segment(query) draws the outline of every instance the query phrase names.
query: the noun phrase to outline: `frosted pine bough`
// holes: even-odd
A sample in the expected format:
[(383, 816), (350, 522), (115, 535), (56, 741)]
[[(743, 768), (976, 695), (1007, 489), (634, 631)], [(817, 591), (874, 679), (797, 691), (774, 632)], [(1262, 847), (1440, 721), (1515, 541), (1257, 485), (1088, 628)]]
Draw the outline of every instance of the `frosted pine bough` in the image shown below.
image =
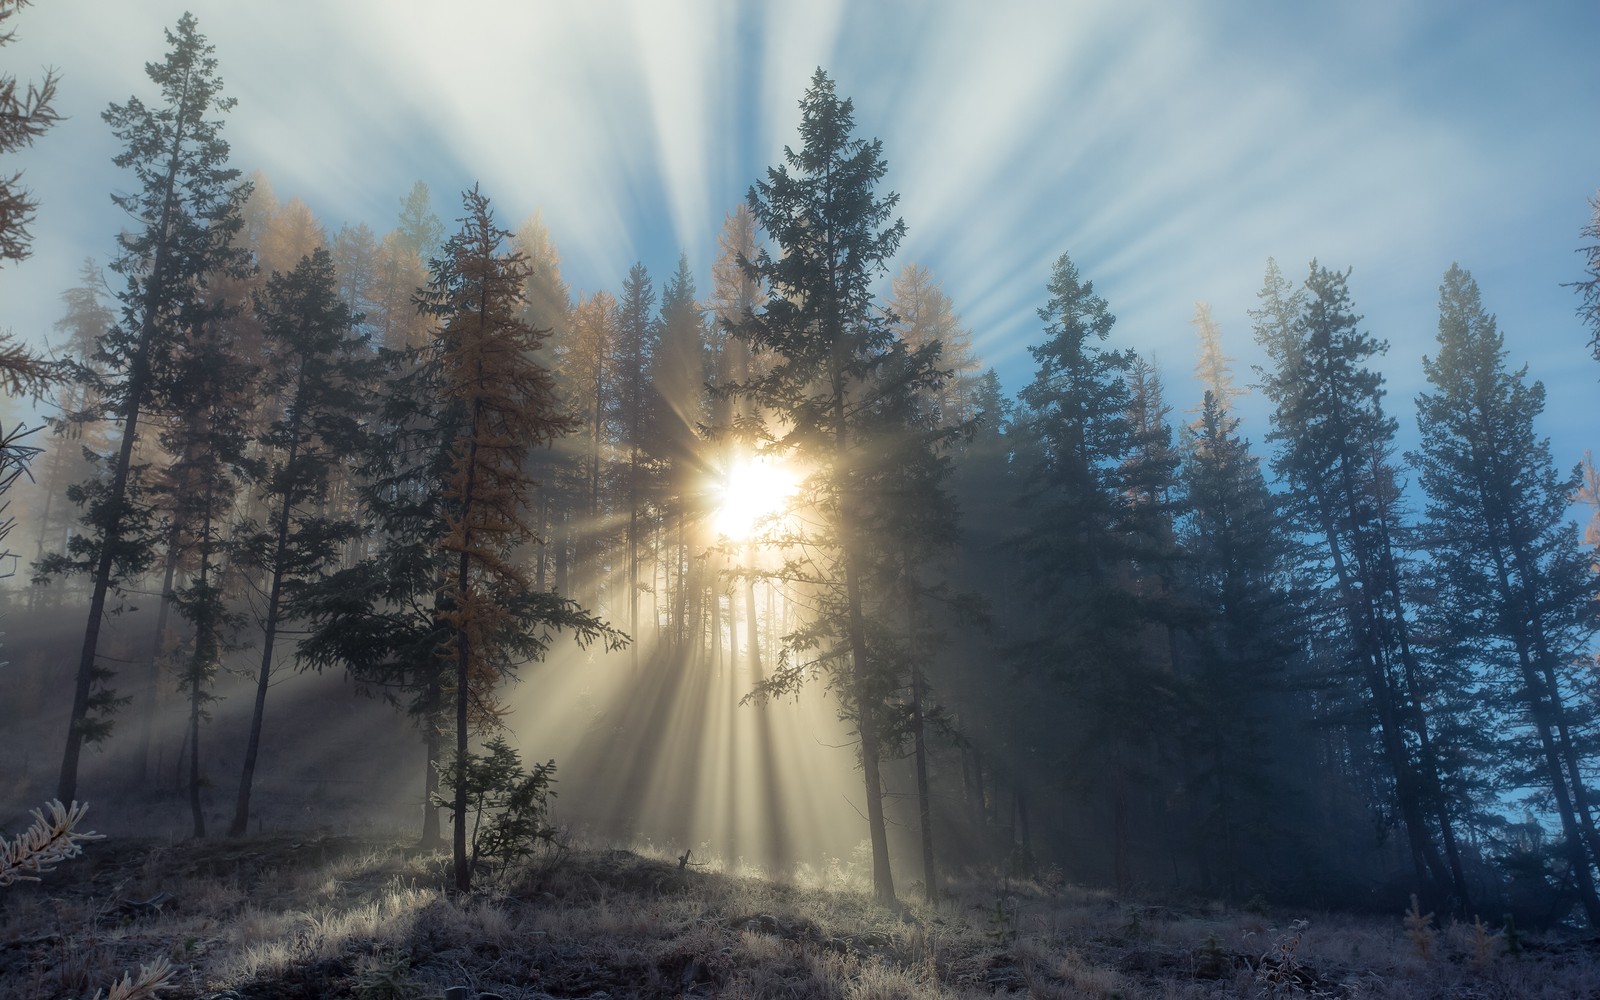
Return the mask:
[[(45, 808), (32, 810), (34, 824), (11, 840), (0, 839), (0, 886), (7, 886), (20, 881), (38, 881), (38, 875), (52, 870), (57, 863), (80, 856), (82, 842), (104, 839), (102, 835), (92, 832), (78, 832), (75, 828), (82, 820), (88, 809), (88, 803), (73, 802), (69, 809), (58, 800), (51, 800)], [(50, 813), (47, 819), (45, 809)]]

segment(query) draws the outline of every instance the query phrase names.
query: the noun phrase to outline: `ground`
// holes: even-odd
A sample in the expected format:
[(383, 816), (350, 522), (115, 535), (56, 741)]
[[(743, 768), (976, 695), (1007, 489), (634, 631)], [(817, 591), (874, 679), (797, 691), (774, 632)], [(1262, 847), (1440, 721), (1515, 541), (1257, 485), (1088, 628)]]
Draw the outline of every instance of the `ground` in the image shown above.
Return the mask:
[(920, 901), (921, 885), (902, 886), (907, 901), (893, 909), (874, 904), (859, 866), (843, 860), (790, 873), (786, 883), (642, 851), (575, 848), (553, 852), (519, 872), (481, 872), (470, 898), (451, 897), (447, 856), (392, 839), (306, 835), (204, 841), (100, 840), (35, 883), (0, 888), (0, 997), (87, 999), (162, 956), (171, 962), (171, 976), (157, 995), (168, 1000), (289, 1000), (335, 998), (436, 1000), (454, 985), (512, 1000), (556, 998), (907, 998), (1019, 996), (1074, 998), (1331, 997), (1600, 998), (1600, 949), (1577, 934), (1507, 938), (1503, 928), (1434, 922), (1421, 913), (1378, 919), (1315, 914), (1228, 911), (1216, 905), (1121, 900), (1044, 875), (1029, 880), (966, 872), (936, 908)]

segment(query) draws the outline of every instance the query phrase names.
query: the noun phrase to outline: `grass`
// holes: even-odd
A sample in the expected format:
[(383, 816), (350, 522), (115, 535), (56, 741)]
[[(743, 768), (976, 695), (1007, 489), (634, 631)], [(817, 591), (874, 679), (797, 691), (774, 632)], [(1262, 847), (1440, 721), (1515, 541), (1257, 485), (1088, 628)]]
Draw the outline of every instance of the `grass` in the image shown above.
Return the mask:
[[(1325, 914), (1260, 914), (1128, 900), (1059, 882), (999, 880), (972, 873), (954, 882), (938, 910), (909, 902), (898, 913), (873, 904), (858, 865), (824, 864), (790, 884), (729, 872), (716, 864), (684, 870), (664, 851), (575, 850), (543, 869), (492, 879), (466, 901), (452, 900), (444, 855), (414, 855), (397, 842), (345, 837), (194, 842), (102, 842), (38, 882), (13, 885), (0, 894), (0, 997), (90, 997), (164, 960), (172, 967), (160, 996), (173, 1000), (289, 1000), (327, 997), (366, 1000), (434, 1000), (456, 984), (514, 1000), (583, 997), (833, 998), (837, 1000), (924, 1000), (1007, 995), (1052, 998), (1358, 997), (1363, 998), (1543, 998), (1600, 996), (1600, 962), (1592, 944), (1571, 936), (1520, 936), (1521, 954), (1509, 955), (1497, 929), (1483, 922), (1434, 925), (1414, 905), (1385, 920)], [(158, 910), (124, 906), (163, 892), (173, 897)]]

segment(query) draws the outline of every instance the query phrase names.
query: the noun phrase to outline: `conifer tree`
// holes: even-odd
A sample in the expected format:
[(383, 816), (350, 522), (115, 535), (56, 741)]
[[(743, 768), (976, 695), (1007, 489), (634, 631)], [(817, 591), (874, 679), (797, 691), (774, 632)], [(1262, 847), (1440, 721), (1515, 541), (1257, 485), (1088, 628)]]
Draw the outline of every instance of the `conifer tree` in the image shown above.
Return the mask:
[(668, 580), (671, 590), (668, 640), (686, 656), (698, 653), (698, 644), (687, 646), (691, 600), (694, 554), (688, 539), (688, 522), (702, 513), (694, 503), (704, 473), (700, 464), (698, 429), (707, 421), (707, 329), (686, 254), (680, 254), (677, 270), (663, 291), (659, 322), (659, 346), (653, 360), (651, 382), (655, 392), (655, 420), (647, 439), (653, 459), (662, 467), (664, 515), (676, 540), (668, 546), (672, 554)]
[(98, 266), (86, 259), (80, 269), (80, 284), (61, 294), (68, 309), (54, 327), (65, 338), (61, 348), (65, 357), (88, 372), (88, 377), (66, 381), (56, 392), (55, 407), (60, 416), (52, 421), (53, 445), (38, 474), (38, 484), (44, 499), (36, 518), (35, 562), (49, 555), (64, 557), (72, 520), (66, 507), (59, 503), (72, 483), (82, 480), (91, 471), (83, 451), (101, 452), (107, 447), (102, 423), (103, 407), (92, 384), (96, 374), (93, 359), (98, 338), (115, 323), (115, 316), (100, 296), (103, 284)]
[(147, 74), (161, 91), (162, 105), (148, 108), (137, 96), (110, 108), (102, 116), (126, 148), (113, 162), (133, 172), (140, 190), (112, 199), (137, 222), (119, 236), (121, 252), (112, 268), (126, 278), (121, 322), (101, 339), (100, 352), (107, 371), (102, 391), (122, 425), (122, 439), (100, 496), (88, 511), (95, 552), (89, 557), (92, 587), (83, 651), (79, 661), (57, 796), (71, 802), (76, 794), (78, 764), (83, 742), (105, 736), (110, 722), (100, 714), (91, 719), (91, 704), (105, 705), (94, 690), (109, 678), (97, 656), (108, 593), (142, 570), (151, 556), (132, 523), (141, 516), (130, 501), (130, 480), (140, 419), (152, 396), (152, 373), (168, 368), (179, 320), (194, 329), (207, 323), (206, 311), (221, 308), (207, 284), (210, 276), (241, 268), (247, 263), (232, 241), (239, 228), (238, 208), (248, 189), (238, 183), (238, 172), (226, 166), (228, 146), (222, 137), (220, 114), (232, 109), (233, 99), (223, 97), (212, 48), (198, 32), (195, 19), (186, 13), (167, 37), (171, 49), (163, 62), (147, 64)]
[(1149, 603), (1131, 584), (1132, 561), (1144, 552), (1133, 529), (1132, 474), (1141, 464), (1131, 462), (1144, 427), (1135, 428), (1128, 374), (1137, 361), (1131, 352), (1103, 348), (1115, 321), (1106, 304), (1065, 253), (1054, 263), (1047, 304), (1038, 313), (1046, 325), (1044, 342), (1029, 348), (1039, 367), (1019, 397), (1028, 408), (1025, 430), (1030, 446), (1021, 501), (1027, 515), (1018, 541), (1037, 623), (1029, 637), (1013, 645), (1011, 655), (1022, 669), (1049, 675), (1074, 704), (1071, 726), (1053, 726), (1059, 736), (1052, 751), (1064, 772), (1077, 776), (1076, 784), (1102, 793), (1110, 810), (1113, 879), (1121, 892), (1132, 882), (1131, 842), (1135, 791), (1150, 780), (1155, 736), (1165, 728), (1171, 688), (1158, 673), (1169, 664), (1156, 662), (1140, 641), (1149, 619)]
[(1546, 399), (1541, 382), (1528, 382), (1527, 369), (1507, 371), (1504, 341), (1469, 272), (1453, 264), (1441, 283), (1438, 353), (1422, 363), (1431, 388), (1417, 397), (1420, 449), (1411, 456), (1428, 499), (1424, 536), (1434, 583), (1433, 616), (1448, 647), (1440, 652), (1467, 665), (1485, 682), (1497, 739), (1488, 752), (1502, 760), (1505, 792), (1534, 785), (1554, 801), (1570, 873), (1591, 925), (1600, 925), (1595, 873), (1600, 850), (1594, 818), (1595, 793), (1585, 768), (1597, 749), (1587, 735), (1595, 723), (1594, 708), (1578, 693), (1585, 682), (1573, 673), (1584, 658), (1594, 626), (1591, 604), (1594, 576), (1566, 511), (1578, 478), (1558, 475), (1547, 442), (1534, 429)]
[(456, 753), (453, 814), (454, 884), (459, 893), (471, 890), (466, 841), (469, 732), (495, 723), (502, 713), (493, 688), (521, 662), (541, 657), (554, 629), (570, 630), (581, 640), (619, 641), (617, 633), (571, 601), (532, 588), (525, 569), (508, 558), (513, 550), (531, 537), (530, 510), (534, 484), (524, 469), (529, 452), (576, 428), (576, 422), (560, 406), (551, 372), (532, 358), (547, 333), (534, 330), (520, 318), (528, 264), (519, 254), (500, 251), (512, 234), (496, 227), (486, 198), (476, 188), (464, 194), (466, 213), (461, 230), (445, 245), (422, 301), (425, 309), (441, 321), (438, 357), (442, 395), (460, 411), (451, 449), (451, 470), (444, 493), (447, 530), (440, 543), (448, 605), (441, 615), (453, 661)]
[[(859, 736), (876, 896), (886, 903), (895, 899), (883, 810), (881, 717), (894, 685), (870, 647), (866, 582), (871, 554), (864, 502), (868, 470), (861, 460), (868, 433), (879, 429), (869, 417), (885, 364), (893, 353), (893, 332), (885, 312), (875, 306), (872, 287), (904, 236), (904, 221), (890, 221), (897, 195), (879, 196), (876, 190), (886, 171), (880, 143), (856, 137), (852, 102), (838, 98), (833, 82), (819, 68), (801, 102), (801, 149), (785, 148), (783, 161), (751, 190), (747, 200), (753, 216), (775, 245), (746, 261), (746, 273), (770, 295), (762, 310), (742, 316), (730, 332), (770, 361), (764, 370), (729, 388), (752, 403), (758, 416), (775, 418), (751, 436), (762, 439), (767, 452), (814, 470), (806, 488), (827, 532), (814, 551), (827, 552), (811, 569), (812, 582), (823, 591), (827, 613), (795, 634), (802, 649), (833, 666), (841, 682), (842, 704)], [(898, 376), (894, 390), (913, 392), (934, 373), (924, 369)]]
[[(1193, 666), (1187, 693), (1183, 737), (1198, 822), (1193, 832), (1205, 889), (1220, 888), (1233, 899), (1254, 890), (1275, 844), (1281, 839), (1283, 788), (1272, 767), (1274, 718), (1281, 719), (1283, 678), (1294, 647), (1286, 578), (1288, 550), (1279, 527), (1276, 503), (1247, 440), (1239, 434), (1239, 423), (1213, 389), (1207, 389), (1197, 422), (1186, 431), (1181, 480), (1184, 514), (1180, 536), (1184, 557), (1185, 589), (1198, 607), (1190, 628)], [(1203, 347), (1203, 357), (1213, 355), (1214, 342)]]
[(1275, 407), (1270, 439), (1280, 447), (1272, 465), (1288, 489), (1286, 510), (1298, 532), (1317, 541), (1318, 557), (1331, 581), (1324, 595), (1341, 628), (1338, 639), (1373, 723), (1408, 842), (1419, 891), (1441, 904), (1465, 907), (1468, 897), (1454, 825), (1458, 805), (1446, 788), (1430, 718), (1434, 690), (1415, 652), (1396, 535), (1400, 532), (1396, 473), (1390, 461), (1395, 422), (1382, 411), (1383, 376), (1365, 363), (1387, 346), (1358, 328), (1344, 274), (1312, 264), (1302, 292), (1294, 292), (1272, 262), (1256, 313), (1257, 335), (1275, 366), (1264, 374), (1263, 388)]
[(896, 335), (913, 350), (935, 342), (940, 343), (939, 364), (952, 374), (932, 396), (941, 419), (952, 426), (970, 419), (972, 400), (979, 372), (979, 361), (973, 352), (970, 330), (963, 325), (952, 301), (927, 267), (908, 262), (894, 278), (888, 309), (897, 317)]
[[(0, 73), (0, 156), (28, 147), (58, 120), (53, 104), (59, 81), (54, 72), (49, 72), (39, 84), (28, 83), (19, 94), (20, 81), (11, 73)], [(0, 175), (0, 262), (19, 261), (30, 255), (30, 234), (28, 229), (38, 205), (21, 185), (21, 171), (8, 176)], [(28, 4), (30, 0), (0, 0), (0, 48), (14, 39), (15, 31), (4, 24)]]
[[(619, 434), (627, 453), (626, 468), (621, 473), (627, 511), (624, 560), (627, 576), (624, 587), (627, 594), (628, 628), (636, 640), (641, 638), (639, 617), (641, 541), (648, 526), (642, 523), (643, 509), (650, 494), (648, 455), (644, 447), (646, 436), (659, 417), (655, 410), (655, 395), (647, 379), (654, 361), (659, 334), (654, 314), (655, 292), (649, 273), (642, 263), (635, 263), (625, 280), (619, 306), (615, 359), (615, 405)], [(634, 667), (638, 666), (638, 642), (630, 648)]]
[(193, 631), (179, 674), (180, 690), (188, 696), (189, 792), (194, 837), (203, 837), (206, 832), (202, 795), (201, 723), (208, 718), (206, 706), (214, 699), (211, 689), (226, 652), (234, 648), (242, 621), (227, 579), (233, 539), (229, 520), (247, 462), (245, 453), (257, 370), (238, 356), (224, 310), (209, 309), (202, 325), (186, 328), (172, 358), (173, 365), (161, 374), (162, 396), (183, 404), (161, 432), (162, 447), (175, 458), (165, 475), (171, 491), (169, 506), (175, 542), (197, 566), (191, 578), (173, 591), (173, 605)]
[(280, 623), (299, 616), (298, 596), (307, 585), (333, 567), (344, 542), (360, 533), (361, 525), (328, 507), (329, 490), (343, 464), (356, 454), (364, 405), (366, 342), (352, 333), (355, 317), (340, 296), (331, 253), (320, 248), (302, 259), (289, 274), (274, 273), (253, 305), (267, 340), (270, 369), (261, 385), (263, 395), (283, 401), (283, 412), (266, 427), (258, 442), (263, 466), (256, 477), (270, 522), (249, 534), (246, 559), (266, 572), (265, 603), (261, 610), (262, 640), (254, 703), (230, 836), (243, 836), (248, 830), (250, 798)]
[(1585, 260), (1585, 277), (1573, 284), (1583, 300), (1577, 313), (1591, 332), (1590, 346), (1596, 360), (1600, 360), (1600, 193), (1589, 200), (1592, 211), (1591, 219), (1581, 232), (1582, 238), (1591, 241), (1579, 249)]

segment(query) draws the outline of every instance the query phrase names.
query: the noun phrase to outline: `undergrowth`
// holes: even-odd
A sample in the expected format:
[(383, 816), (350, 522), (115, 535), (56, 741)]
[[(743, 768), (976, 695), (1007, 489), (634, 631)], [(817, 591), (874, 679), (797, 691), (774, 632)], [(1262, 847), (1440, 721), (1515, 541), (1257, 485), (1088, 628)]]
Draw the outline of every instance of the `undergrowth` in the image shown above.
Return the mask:
[(1007, 995), (1049, 998), (1382, 997), (1550, 998), (1600, 995), (1600, 966), (1583, 940), (1517, 933), (1512, 954), (1504, 927), (1481, 920), (1443, 923), (1399, 900), (1389, 921), (1313, 913), (1276, 915), (1124, 899), (1052, 878), (1024, 882), (969, 873), (948, 883), (939, 909), (912, 902), (895, 911), (874, 904), (861, 881), (826, 864), (787, 883), (683, 863), (674, 851), (574, 849), (557, 865), (506, 871), (463, 899), (449, 894), (448, 858), (377, 840), (326, 837), (179, 843), (105, 843), (41, 880), (7, 888), (0, 914), (0, 996), (90, 998), (100, 989), (162, 974), (165, 1000), (290, 1000), (341, 996), (366, 1000), (437, 1000), (452, 985), (516, 1000), (574, 997), (835, 998), (839, 1000), (923, 1000)]

